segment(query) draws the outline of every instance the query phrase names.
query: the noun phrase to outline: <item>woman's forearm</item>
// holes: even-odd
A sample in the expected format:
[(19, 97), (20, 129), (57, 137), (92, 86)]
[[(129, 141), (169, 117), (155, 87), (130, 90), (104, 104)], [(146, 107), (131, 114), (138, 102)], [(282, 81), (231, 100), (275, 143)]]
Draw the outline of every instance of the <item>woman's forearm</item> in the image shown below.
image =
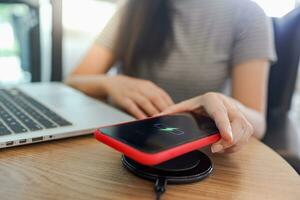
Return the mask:
[(107, 75), (71, 75), (71, 76), (67, 78), (64, 82), (68, 85), (81, 91), (85, 93), (90, 96), (93, 96), (99, 98), (106, 98), (107, 96), (107, 91), (105, 85), (105, 81), (107, 77)]
[(261, 139), (264, 137), (266, 129), (266, 119), (265, 114), (257, 111), (244, 105), (238, 101), (236, 100), (234, 100), (236, 103), (238, 107), (247, 119), (252, 125), (254, 129), (254, 136), (259, 139)]
[(258, 111), (245, 107), (244, 111), (243, 112), (246, 117), (251, 124), (253, 125), (254, 129), (254, 136), (259, 139), (262, 139), (264, 137), (266, 130), (266, 119), (264, 114), (258, 112)]
[(270, 65), (269, 60), (263, 59), (252, 59), (239, 64), (233, 67), (232, 74), (232, 97), (236, 100), (241, 110), (244, 115), (252, 125), (254, 129), (254, 136), (260, 139), (264, 136), (266, 128), (266, 124), (265, 113), (267, 105), (267, 100), (268, 78)]

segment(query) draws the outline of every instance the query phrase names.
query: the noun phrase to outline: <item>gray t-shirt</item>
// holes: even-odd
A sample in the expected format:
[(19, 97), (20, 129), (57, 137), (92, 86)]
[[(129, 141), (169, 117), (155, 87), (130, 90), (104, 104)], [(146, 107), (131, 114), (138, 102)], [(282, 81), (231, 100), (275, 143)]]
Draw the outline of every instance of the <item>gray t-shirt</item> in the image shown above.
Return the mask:
[[(171, 0), (174, 4), (176, 12), (175, 13), (173, 23), (175, 38), (175, 43), (174, 48), (170, 49), (170, 53), (169, 58), (153, 66), (140, 66), (129, 74), (135, 77), (151, 80), (171, 95), (175, 102), (181, 101), (210, 91), (223, 92), (226, 84), (226, 80), (230, 79), (232, 67), (252, 59), (266, 59), (271, 62), (276, 60), (276, 54), (274, 49), (273, 34), (273, 30), (270, 20), (256, 3), (248, 0)], [(113, 45), (120, 21), (120, 11), (118, 11), (95, 42), (113, 51)]]

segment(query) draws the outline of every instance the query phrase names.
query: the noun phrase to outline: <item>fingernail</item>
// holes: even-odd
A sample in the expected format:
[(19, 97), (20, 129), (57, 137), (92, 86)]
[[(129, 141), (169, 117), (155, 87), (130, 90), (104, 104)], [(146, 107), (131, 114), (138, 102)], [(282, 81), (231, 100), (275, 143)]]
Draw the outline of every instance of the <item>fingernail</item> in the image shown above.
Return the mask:
[(232, 128), (230, 127), (228, 127), (227, 131), (230, 137), (231, 141), (233, 141), (233, 137)]
[(213, 154), (214, 153), (215, 153), (223, 150), (223, 146), (220, 144), (215, 144), (217, 145), (213, 145), (211, 149)]

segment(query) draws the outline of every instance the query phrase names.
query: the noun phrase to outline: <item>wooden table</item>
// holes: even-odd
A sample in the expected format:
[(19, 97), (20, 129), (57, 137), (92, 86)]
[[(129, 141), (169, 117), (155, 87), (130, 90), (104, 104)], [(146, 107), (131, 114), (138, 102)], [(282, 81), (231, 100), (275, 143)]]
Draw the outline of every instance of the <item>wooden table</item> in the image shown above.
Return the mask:
[[(0, 150), (0, 200), (46, 200), (60, 199), (64, 200), (117, 199), (139, 199), (154, 200), (153, 183), (137, 178), (121, 167), (120, 154), (98, 142), (91, 136), (74, 138), (8, 149)], [(279, 156), (269, 148), (255, 139), (251, 139), (250, 143), (240, 152), (229, 155), (210, 155), (214, 163), (215, 170), (210, 177), (201, 182), (187, 185), (168, 185), (166, 194), (161, 198), (165, 200), (177, 200), (208, 199), (257, 200), (278, 199), (282, 200), (295, 199), (300, 199), (300, 179), (296, 172)]]

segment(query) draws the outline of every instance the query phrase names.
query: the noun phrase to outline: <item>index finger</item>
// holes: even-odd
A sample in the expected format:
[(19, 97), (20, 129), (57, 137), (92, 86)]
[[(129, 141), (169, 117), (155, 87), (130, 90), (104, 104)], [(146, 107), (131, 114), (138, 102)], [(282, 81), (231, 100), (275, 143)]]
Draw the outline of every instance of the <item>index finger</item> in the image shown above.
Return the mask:
[(222, 137), (223, 138), (229, 143), (232, 143), (233, 141), (233, 137), (232, 130), (226, 107), (225, 106), (221, 101), (217, 100), (212, 100), (214, 101), (210, 101), (208, 105), (204, 105), (204, 107), (206, 111), (209, 115), (215, 122), (216, 125), (219, 130)]

